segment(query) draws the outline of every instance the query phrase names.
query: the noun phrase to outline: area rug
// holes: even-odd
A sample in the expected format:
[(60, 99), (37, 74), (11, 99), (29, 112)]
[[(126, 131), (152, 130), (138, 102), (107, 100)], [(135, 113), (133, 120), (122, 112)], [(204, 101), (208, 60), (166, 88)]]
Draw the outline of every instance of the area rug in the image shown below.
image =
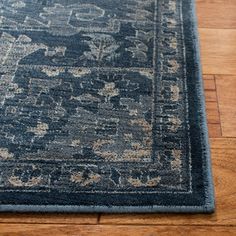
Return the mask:
[(193, 1), (187, 0), (0, 0), (0, 77), (0, 211), (39, 212), (212, 212), (214, 208), (214, 200), (209, 149), (199, 56), (199, 52)]

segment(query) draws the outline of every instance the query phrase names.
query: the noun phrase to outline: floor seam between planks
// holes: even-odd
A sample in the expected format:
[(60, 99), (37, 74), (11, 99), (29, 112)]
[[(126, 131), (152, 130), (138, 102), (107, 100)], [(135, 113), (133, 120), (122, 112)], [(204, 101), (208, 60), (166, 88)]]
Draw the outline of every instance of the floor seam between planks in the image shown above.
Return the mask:
[(220, 111), (219, 102), (218, 91), (217, 87), (216, 78), (217, 75), (214, 75), (214, 79), (215, 87), (217, 102), (216, 100), (217, 105), (219, 118), (220, 124), (221, 135), (223, 138), (223, 136), (222, 121)]
[(54, 226), (58, 225), (63, 226), (69, 226), (73, 225), (78, 226), (117, 226), (129, 226), (146, 227), (157, 226), (180, 227), (192, 227), (190, 226), (199, 227), (213, 227), (211, 226), (218, 227), (236, 227), (236, 224), (216, 224), (218, 225), (212, 224), (135, 224), (129, 223), (129, 224), (103, 223), (95, 224), (97, 223), (91, 224), (85, 224), (67, 223), (27, 223), (15, 222), (13, 223), (10, 222), (6, 223), (0, 223), (0, 228), (1, 230), (1, 225), (19, 225), (19, 224), (23, 226), (26, 225), (50, 225)]

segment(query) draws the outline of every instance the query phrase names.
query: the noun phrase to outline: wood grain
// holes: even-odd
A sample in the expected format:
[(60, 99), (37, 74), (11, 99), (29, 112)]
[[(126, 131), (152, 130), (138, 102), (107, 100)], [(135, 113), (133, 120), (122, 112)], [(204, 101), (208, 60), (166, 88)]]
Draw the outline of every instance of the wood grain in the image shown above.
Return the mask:
[(215, 92), (216, 89), (215, 84), (215, 80), (210, 79), (206, 79), (205, 81), (204, 79), (204, 86), (205, 90), (214, 90)]
[(206, 102), (207, 120), (209, 124), (220, 124), (220, 119), (218, 107), (218, 100), (217, 96), (215, 79), (214, 75), (204, 75), (203, 77), (205, 94)]
[(208, 129), (209, 137), (212, 138), (218, 138), (222, 137), (221, 126), (221, 124), (208, 123)]
[(0, 216), (0, 223), (27, 223), (34, 224), (32, 223), (43, 224), (96, 224), (98, 220), (98, 214), (65, 214), (61, 213), (56, 214), (30, 213), (26, 213), (22, 214), (18, 213), (1, 213)]
[(217, 95), (215, 90), (205, 90), (205, 98), (206, 102), (216, 102), (217, 100)]
[(222, 28), (220, 29), (229, 28), (236, 28), (236, 1), (234, 0), (196, 0), (197, 4), (198, 21), (199, 27), (204, 28)]
[(211, 138), (210, 141), (211, 149), (223, 149), (236, 150), (236, 138)]
[(37, 236), (48, 235), (53, 234), (57, 236), (110, 236), (149, 236), (168, 235), (172, 236), (174, 235), (205, 236), (220, 236), (233, 235), (236, 231), (235, 227), (207, 227), (201, 226), (197, 227), (189, 226), (184, 227), (178, 226), (139, 226), (114, 226), (95, 225), (91, 226), (83, 225), (79, 226), (73, 225), (37, 225), (27, 224), (29, 225), (21, 224), (0, 224), (0, 236)]
[(218, 108), (218, 102), (216, 101), (214, 102), (206, 102), (206, 108), (207, 116), (207, 120), (209, 124), (220, 124), (220, 116)]
[(214, 80), (215, 76), (213, 75), (207, 74), (205, 74), (202, 76), (204, 80)]
[[(236, 187), (235, 175), (236, 173), (236, 150), (234, 146), (233, 149), (225, 149), (222, 145), (222, 148), (212, 149), (212, 159), (213, 167), (214, 179), (216, 194), (216, 213), (211, 215), (201, 214), (195, 214), (191, 215), (187, 214), (131, 214), (133, 215), (123, 214), (115, 215), (103, 214), (100, 219), (100, 224), (138, 224), (179, 225), (236, 225), (236, 201), (235, 203), (236, 193), (235, 191)], [(223, 143), (227, 140), (221, 140), (221, 143)], [(234, 139), (232, 143), (234, 145)]]
[[(236, 137), (236, 76), (216, 76), (217, 96), (218, 94), (219, 104), (219, 110), (220, 114), (222, 131), (222, 135), (225, 137)], [(236, 40), (235, 43), (236, 45)]]
[(199, 29), (200, 36), (201, 42), (201, 52), (203, 71), (204, 74), (212, 74), (227, 75), (236, 74), (236, 35), (236, 29)]

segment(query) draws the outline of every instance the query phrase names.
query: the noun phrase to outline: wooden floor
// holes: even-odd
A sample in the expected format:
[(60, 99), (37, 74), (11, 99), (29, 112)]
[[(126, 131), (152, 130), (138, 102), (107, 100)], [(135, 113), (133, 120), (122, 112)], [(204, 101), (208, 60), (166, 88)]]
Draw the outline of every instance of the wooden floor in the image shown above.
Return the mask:
[(51, 235), (60, 236), (64, 235), (73, 236), (85, 236), (89, 235), (110, 236), (131, 236), (182, 235), (236, 235), (236, 178), (236, 130), (236, 0), (196, 0), (199, 20), (199, 28), (201, 43), (201, 49), (208, 121), (210, 141), (212, 154), (213, 172), (215, 184), (217, 209), (215, 214), (211, 215), (196, 214), (198, 215), (150, 214), (62, 214), (57, 215), (53, 214), (0, 214), (0, 235), (3, 236), (38, 236)]

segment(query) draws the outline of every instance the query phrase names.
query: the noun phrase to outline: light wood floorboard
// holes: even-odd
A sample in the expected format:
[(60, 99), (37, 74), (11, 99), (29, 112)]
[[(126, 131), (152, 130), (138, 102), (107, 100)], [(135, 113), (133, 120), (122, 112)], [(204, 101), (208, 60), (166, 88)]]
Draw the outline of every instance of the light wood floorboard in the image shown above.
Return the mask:
[(41, 224), (36, 225), (28, 224), (27, 225), (21, 224), (1, 224), (1, 236), (41, 236), (46, 235), (65, 236), (111, 236), (157, 236), (162, 235), (171, 236), (175, 235), (198, 236), (225, 236), (232, 235), (235, 231), (235, 227), (228, 227), (224, 226), (216, 227), (209, 227), (201, 226), (197, 227), (189, 226), (129, 226), (119, 226), (109, 225), (111, 226), (95, 225), (91, 226), (85, 225), (65, 225), (61, 224), (57, 225), (45, 225)]

